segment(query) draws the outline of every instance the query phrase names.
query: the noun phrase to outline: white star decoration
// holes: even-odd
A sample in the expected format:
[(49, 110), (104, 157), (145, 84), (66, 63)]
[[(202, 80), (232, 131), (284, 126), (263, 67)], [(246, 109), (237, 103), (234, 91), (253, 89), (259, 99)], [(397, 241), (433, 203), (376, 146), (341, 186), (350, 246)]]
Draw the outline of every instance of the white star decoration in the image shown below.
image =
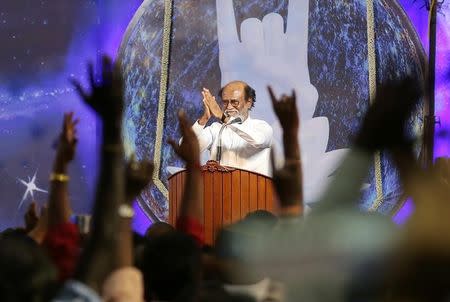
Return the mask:
[(28, 196), (29, 195), (32, 197), (30, 198), (34, 198), (34, 191), (48, 193), (47, 191), (42, 189), (38, 187), (37, 186), (35, 182), (36, 182), (36, 177), (37, 171), (36, 171), (31, 179), (28, 175), (28, 182), (25, 181), (19, 178), (17, 178), (26, 188), (26, 190), (23, 196), (18, 208), (20, 209), (23, 203)]

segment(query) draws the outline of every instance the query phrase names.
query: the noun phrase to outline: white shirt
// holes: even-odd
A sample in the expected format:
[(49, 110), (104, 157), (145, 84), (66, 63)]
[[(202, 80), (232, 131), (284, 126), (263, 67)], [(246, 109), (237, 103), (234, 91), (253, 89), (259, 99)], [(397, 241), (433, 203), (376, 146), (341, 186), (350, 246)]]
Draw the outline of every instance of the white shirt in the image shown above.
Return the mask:
[(217, 147), (219, 143), (219, 132), (223, 126), (221, 138), (222, 148), (220, 164), (224, 166), (229, 166), (259, 173), (267, 176), (271, 176), (270, 169), (270, 149), (272, 142), (273, 131), (271, 126), (266, 122), (261, 120), (251, 119), (249, 115), (246, 120), (241, 123), (235, 123), (228, 125), (215, 122), (206, 128), (197, 122), (191, 127), (199, 139), (200, 151), (210, 150), (210, 160), (216, 160), (217, 152)]

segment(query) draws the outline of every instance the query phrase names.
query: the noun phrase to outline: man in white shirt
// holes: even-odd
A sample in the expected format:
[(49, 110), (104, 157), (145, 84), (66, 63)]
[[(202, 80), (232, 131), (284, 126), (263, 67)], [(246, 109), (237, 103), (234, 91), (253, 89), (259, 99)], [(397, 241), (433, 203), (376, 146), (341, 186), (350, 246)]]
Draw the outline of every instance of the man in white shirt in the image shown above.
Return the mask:
[[(221, 98), (221, 107), (216, 101), (208, 89), (204, 88), (202, 92), (203, 97), (204, 111), (203, 115), (198, 119), (192, 127), (199, 140), (200, 147), (200, 151), (210, 150), (210, 159), (219, 161), (221, 165), (239, 168), (270, 176), (269, 162), (270, 150), (273, 132), (272, 127), (265, 121), (250, 118), (249, 112), (254, 105), (256, 95), (254, 89), (250, 87), (247, 83), (240, 81), (233, 81), (224, 86), (221, 90), (219, 94)], [(222, 122), (214, 122), (209, 126), (205, 127), (207, 123), (212, 116), (218, 118)]]

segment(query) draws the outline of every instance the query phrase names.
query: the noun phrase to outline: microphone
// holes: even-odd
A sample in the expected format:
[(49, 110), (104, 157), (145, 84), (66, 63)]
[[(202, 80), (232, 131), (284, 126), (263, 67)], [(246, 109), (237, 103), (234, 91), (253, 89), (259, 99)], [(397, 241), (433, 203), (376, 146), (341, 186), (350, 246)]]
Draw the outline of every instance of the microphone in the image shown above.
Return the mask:
[(216, 161), (220, 163), (222, 152), (222, 133), (226, 126), (229, 125), (239, 123), (240, 125), (243, 121), (241, 116), (239, 115), (235, 117), (233, 117), (225, 124), (223, 124), (219, 132), (218, 139), (217, 151), (216, 156)]
[(228, 121), (227, 125), (229, 125), (237, 123), (241, 124), (243, 121), (241, 116), (239, 115), (235, 117), (233, 117)]

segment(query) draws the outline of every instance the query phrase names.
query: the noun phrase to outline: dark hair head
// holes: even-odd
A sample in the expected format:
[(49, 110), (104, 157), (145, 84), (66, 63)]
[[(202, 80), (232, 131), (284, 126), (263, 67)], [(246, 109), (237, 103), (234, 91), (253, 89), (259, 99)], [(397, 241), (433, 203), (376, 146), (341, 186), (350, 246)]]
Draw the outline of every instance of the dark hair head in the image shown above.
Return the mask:
[(146, 230), (145, 237), (150, 240), (158, 237), (170, 232), (174, 231), (175, 229), (173, 226), (165, 222), (160, 221), (156, 221), (158, 222), (155, 222)]
[(229, 84), (238, 82), (243, 84), (244, 86), (244, 94), (245, 100), (253, 99), (252, 100), (252, 104), (250, 109), (254, 107), (256, 100), (256, 91), (249, 85), (245, 82), (241, 81), (233, 81), (223, 86), (219, 91), (219, 95), (221, 99), (224, 88), (228, 86)]
[(177, 231), (172, 231), (149, 241), (144, 250), (144, 255), (141, 270), (144, 275), (145, 295), (147, 300), (155, 299), (159, 300), (172, 301), (176, 299), (180, 299), (181, 296), (188, 300), (196, 296), (198, 292), (200, 284), (201, 258), (200, 250), (193, 238)]
[(6, 234), (0, 238), (0, 287), (1, 301), (7, 302), (12, 301), (24, 301), (31, 302), (50, 301), (56, 287), (57, 277), (57, 271), (41, 247), (26, 235), (17, 234)]

